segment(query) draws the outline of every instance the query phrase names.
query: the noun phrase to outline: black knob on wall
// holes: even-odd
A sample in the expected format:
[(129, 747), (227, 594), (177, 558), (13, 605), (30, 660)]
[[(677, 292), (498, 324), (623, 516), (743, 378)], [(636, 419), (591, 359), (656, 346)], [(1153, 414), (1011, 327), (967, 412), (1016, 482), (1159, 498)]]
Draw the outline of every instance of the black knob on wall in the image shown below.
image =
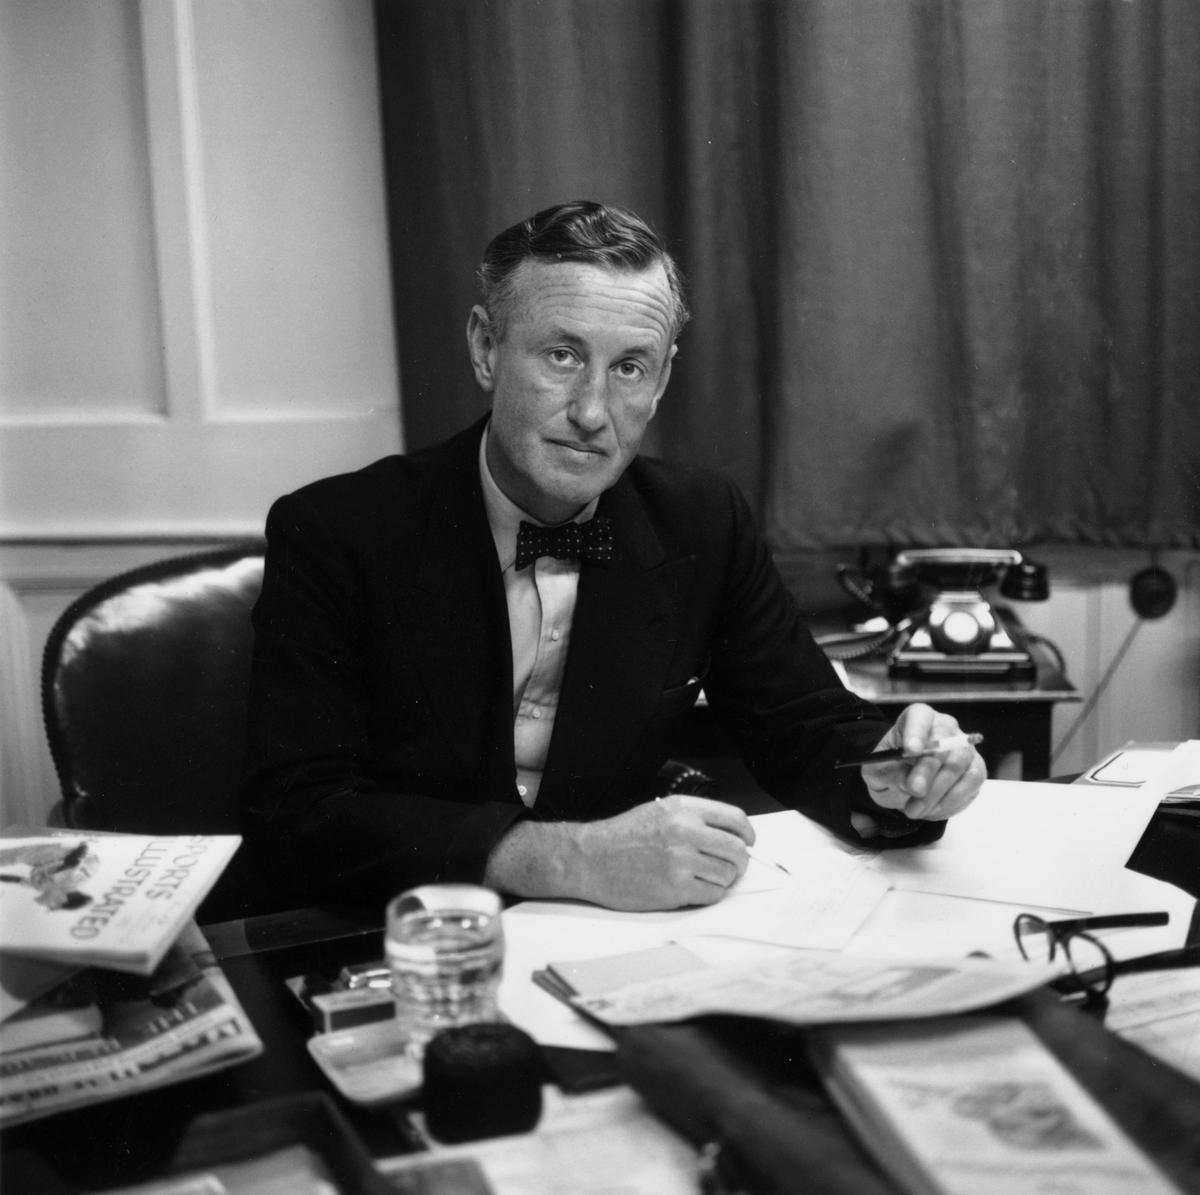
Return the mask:
[(1141, 618), (1151, 620), (1162, 617), (1173, 608), (1177, 595), (1177, 585), (1172, 575), (1164, 569), (1152, 565), (1134, 575), (1130, 583), (1130, 601), (1134, 610)]

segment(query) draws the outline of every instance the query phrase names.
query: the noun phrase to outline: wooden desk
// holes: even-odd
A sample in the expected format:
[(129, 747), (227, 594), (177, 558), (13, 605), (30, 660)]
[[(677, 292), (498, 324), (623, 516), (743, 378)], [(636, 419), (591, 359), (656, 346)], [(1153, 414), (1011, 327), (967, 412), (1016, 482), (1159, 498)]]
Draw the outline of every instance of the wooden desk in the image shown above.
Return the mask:
[[(383, 935), (377, 915), (352, 911), (304, 910), (207, 927), (206, 935), (265, 1046), (264, 1055), (224, 1071), (157, 1090), (64, 1113), (0, 1133), (4, 1191), (64, 1195), (145, 1181), (157, 1175), (172, 1157), (188, 1125), (201, 1113), (234, 1108), (278, 1096), (310, 1091), (329, 1093), (370, 1151), (377, 1157), (400, 1154), (413, 1147), (403, 1119), (404, 1104), (369, 1111), (348, 1103), (335, 1094), (307, 1053), (310, 1019), (283, 983), (288, 977), (312, 971), (333, 975), (345, 964), (380, 958)], [(1095, 1066), (1089, 1086), (1101, 1100), (1119, 1092), (1122, 1110), (1138, 1140), (1152, 1150), (1174, 1140), (1185, 1153), (1200, 1131), (1200, 1098), (1194, 1085), (1104, 1032), (1099, 1025), (1074, 1010), (1061, 1009), (1047, 996), (1034, 1002), (1035, 1027), (1053, 1021), (1047, 1038), (1064, 1057), (1079, 1048)], [(629, 1035), (622, 1053), (629, 1076), (657, 1108), (662, 1092), (661, 1114), (671, 1123), (712, 1085), (713, 1068), (734, 1064), (724, 1055), (710, 1054), (689, 1063), (693, 1039), (708, 1032), (700, 1025), (648, 1028)], [(821, 1111), (821, 1134), (839, 1140), (838, 1156), (861, 1154), (820, 1089), (800, 1072), (791, 1077), (798, 1085), (786, 1101), (797, 1116), (796, 1143), (817, 1141), (810, 1131), (815, 1108)], [(644, 1087), (649, 1046), (661, 1039), (679, 1073), (696, 1076), (696, 1089), (668, 1088), (663, 1070), (655, 1087)], [(1184, 1189), (1200, 1191), (1200, 1156), (1175, 1157), (1175, 1174)], [(845, 1185), (822, 1189), (856, 1195), (866, 1189), (893, 1192), (890, 1183), (865, 1189), (851, 1173)], [(752, 1070), (762, 1058), (743, 1057), (737, 1067)], [(697, 1125), (678, 1124), (690, 1136)]]

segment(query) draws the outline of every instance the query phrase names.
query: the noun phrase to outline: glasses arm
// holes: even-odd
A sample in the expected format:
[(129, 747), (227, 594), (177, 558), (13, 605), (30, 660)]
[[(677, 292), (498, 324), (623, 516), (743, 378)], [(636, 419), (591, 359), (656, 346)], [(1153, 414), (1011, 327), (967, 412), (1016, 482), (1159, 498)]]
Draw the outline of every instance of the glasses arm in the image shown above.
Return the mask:
[(1181, 949), (1154, 953), (1128, 959), (1114, 959), (1111, 969), (1114, 975), (1140, 973), (1200, 966), (1200, 946), (1189, 946)]
[(1107, 929), (1162, 926), (1169, 923), (1169, 913), (1164, 911), (1151, 912), (1100, 915), (1043, 922), (1048, 930), (1057, 936), (1083, 931)]

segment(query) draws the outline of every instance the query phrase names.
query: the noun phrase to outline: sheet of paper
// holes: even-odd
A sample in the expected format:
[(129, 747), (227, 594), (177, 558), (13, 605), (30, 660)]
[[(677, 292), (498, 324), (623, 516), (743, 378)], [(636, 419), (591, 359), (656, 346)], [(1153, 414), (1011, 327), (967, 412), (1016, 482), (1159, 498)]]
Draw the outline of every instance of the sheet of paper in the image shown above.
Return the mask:
[(587, 1049), (612, 1049), (612, 1041), (530, 980), (531, 974), (551, 961), (596, 957), (703, 935), (725, 935), (796, 947), (839, 949), (847, 944), (887, 893), (887, 882), (864, 868), (861, 855), (835, 847), (833, 837), (797, 813), (791, 811), (755, 816), (756, 849), (788, 869), (788, 874), (753, 859), (743, 879), (717, 905), (662, 912), (626, 913), (570, 901), (527, 901), (505, 911), (506, 959), (499, 997), (502, 1013), (542, 1044)]
[(734, 892), (716, 907), (662, 913), (620, 913), (574, 902), (525, 902), (506, 911), (507, 958), (500, 996), (502, 1012), (544, 1044), (611, 1050), (609, 1038), (531, 982), (531, 974), (553, 960), (591, 957), (675, 941), (745, 939), (842, 950), (863, 958), (957, 957), (981, 950), (999, 959), (1015, 957), (1012, 920), (1020, 910), (1052, 917), (1096, 912), (1169, 911), (1170, 923), (1162, 928), (1105, 932), (1105, 941), (1119, 958), (1183, 945), (1194, 901), (1178, 888), (1126, 870), (1123, 865), (1158, 803), (1155, 795), (1129, 789), (990, 781), (973, 808), (951, 821), (944, 839), (928, 847), (878, 853), (842, 842), (822, 827), (792, 811), (755, 816), (756, 852), (787, 867), (791, 876), (754, 861)]
[(613, 1050), (612, 1038), (580, 1018), (573, 1010), (532, 983), (532, 973), (545, 967), (549, 961), (591, 957), (662, 944), (667, 939), (661, 926), (653, 923), (640, 924), (634, 915), (615, 915), (602, 909), (573, 902), (526, 901), (511, 908), (503, 913), (506, 953), (498, 1000), (502, 1014), (543, 1044), (590, 1050)]
[(879, 852), (868, 865), (895, 888), (1074, 912), (1091, 912), (1099, 907), (1145, 829), (1161, 796), (1156, 785), (1136, 788), (988, 780), (974, 804), (949, 822), (944, 839), (934, 844)]
[[(936, 951), (952, 956), (981, 951), (997, 959), (1018, 958), (1012, 927), (1017, 912), (1032, 912), (1051, 920), (1065, 915), (1061, 910), (1024, 902), (1019, 908), (1011, 904), (894, 889), (889, 892), (846, 947), (846, 952), (868, 957), (889, 958), (919, 957)], [(1185, 943), (1194, 905), (1191, 895), (1173, 885), (1124, 869), (1110, 877), (1109, 887), (1095, 907), (1081, 913), (1168, 912), (1169, 924), (1159, 927), (1097, 931), (1115, 957), (1122, 958), (1178, 948)]]
[(1149, 777), (1147, 783), (1165, 793), (1169, 804), (1172, 795), (1178, 798), (1200, 798), (1200, 740), (1189, 740), (1177, 745), (1167, 758), (1161, 769)]

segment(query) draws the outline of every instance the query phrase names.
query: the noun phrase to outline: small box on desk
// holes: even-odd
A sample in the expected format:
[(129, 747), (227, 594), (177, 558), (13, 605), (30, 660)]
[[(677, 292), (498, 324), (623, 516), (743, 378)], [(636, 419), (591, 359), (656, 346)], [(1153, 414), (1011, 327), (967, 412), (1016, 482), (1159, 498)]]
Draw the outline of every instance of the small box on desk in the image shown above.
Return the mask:
[(287, 985), (300, 1002), (310, 1011), (315, 1033), (328, 1033), (395, 1018), (395, 1001), (389, 988), (370, 986), (347, 988), (318, 976), (305, 975), (288, 978)]

